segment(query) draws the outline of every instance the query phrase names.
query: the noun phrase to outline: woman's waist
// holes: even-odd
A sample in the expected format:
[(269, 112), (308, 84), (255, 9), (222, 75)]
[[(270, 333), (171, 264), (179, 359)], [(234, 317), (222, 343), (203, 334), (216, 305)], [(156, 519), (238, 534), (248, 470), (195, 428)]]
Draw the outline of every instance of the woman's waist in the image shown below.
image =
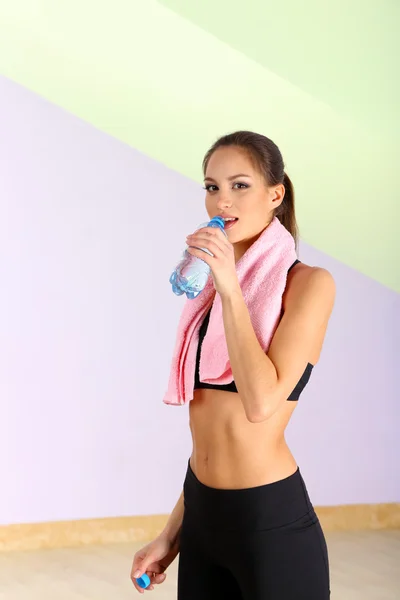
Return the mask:
[(290, 451), (283, 436), (279, 439), (264, 440), (252, 439), (238, 439), (226, 438), (222, 433), (218, 439), (214, 439), (207, 436), (203, 439), (198, 439), (193, 435), (193, 447), (191, 459), (191, 467), (199, 480), (210, 487), (221, 489), (238, 489), (249, 488), (273, 483), (293, 474), (297, 467), (296, 461)]
[(189, 407), (191, 432), (193, 443), (192, 466), (199, 480), (212, 487), (233, 489), (251, 487), (274, 482), (294, 472), (297, 466), (284, 438), (285, 427), (293, 408), (284, 406), (272, 417), (263, 423), (252, 423), (247, 420), (240, 397), (234, 393), (205, 390), (199, 390)]
[(250, 487), (234, 488), (215, 488), (205, 484), (198, 477), (192, 465), (193, 456), (189, 461), (184, 486), (185, 518), (193, 523), (209, 529), (232, 531), (244, 530), (258, 531), (279, 528), (307, 519), (307, 523), (316, 522), (316, 516), (298, 466), (288, 475), (274, 482)]

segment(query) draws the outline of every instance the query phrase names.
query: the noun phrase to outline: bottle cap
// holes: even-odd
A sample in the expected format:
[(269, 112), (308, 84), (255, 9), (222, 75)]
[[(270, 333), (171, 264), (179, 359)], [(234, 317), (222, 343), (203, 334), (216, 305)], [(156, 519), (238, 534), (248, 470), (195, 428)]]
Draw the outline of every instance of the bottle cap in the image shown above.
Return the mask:
[(150, 579), (147, 574), (143, 574), (141, 577), (136, 579), (136, 581), (139, 586), (139, 587), (144, 589), (147, 588), (150, 584)]
[(217, 217), (213, 217), (210, 222), (217, 223), (215, 224), (219, 225), (223, 230), (225, 226), (225, 222), (223, 218), (219, 216), (215, 216)]

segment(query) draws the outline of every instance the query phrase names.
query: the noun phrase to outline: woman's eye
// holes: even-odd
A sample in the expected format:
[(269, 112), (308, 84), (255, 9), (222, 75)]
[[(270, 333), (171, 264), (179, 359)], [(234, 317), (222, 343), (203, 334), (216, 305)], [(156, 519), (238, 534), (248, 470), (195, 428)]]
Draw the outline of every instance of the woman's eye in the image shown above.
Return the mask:
[[(211, 184), (204, 186), (204, 188), (207, 192), (214, 192), (219, 189), (218, 188), (216, 185)], [(238, 182), (237, 182), (233, 185), (234, 189), (247, 189), (249, 186), (246, 184)]]

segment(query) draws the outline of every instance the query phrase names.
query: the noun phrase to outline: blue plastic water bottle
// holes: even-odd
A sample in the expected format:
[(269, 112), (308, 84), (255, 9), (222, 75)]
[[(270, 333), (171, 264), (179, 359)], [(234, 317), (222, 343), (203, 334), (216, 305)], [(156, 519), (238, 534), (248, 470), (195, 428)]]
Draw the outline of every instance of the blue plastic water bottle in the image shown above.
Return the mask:
[[(177, 295), (182, 295), (186, 293), (187, 298), (192, 299), (196, 298), (204, 288), (210, 273), (210, 267), (205, 261), (187, 252), (186, 248), (181, 260), (168, 281), (171, 283), (173, 292)], [(218, 227), (226, 234), (224, 229), (225, 223), (222, 217), (216, 216), (210, 222), (202, 224), (198, 227), (196, 231), (204, 227)], [(212, 256), (212, 254), (208, 249), (201, 248), (206, 252)]]
[(145, 589), (150, 585), (150, 579), (147, 574), (143, 574), (141, 577), (136, 579), (136, 581), (140, 588)]

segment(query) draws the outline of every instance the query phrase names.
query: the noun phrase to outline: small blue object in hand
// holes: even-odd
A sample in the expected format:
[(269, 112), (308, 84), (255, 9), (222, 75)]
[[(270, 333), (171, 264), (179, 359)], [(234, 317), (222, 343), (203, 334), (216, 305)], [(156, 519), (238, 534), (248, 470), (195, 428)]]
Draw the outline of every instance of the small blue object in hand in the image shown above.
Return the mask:
[(143, 574), (141, 577), (136, 579), (137, 583), (139, 586), (139, 587), (144, 589), (148, 587), (150, 584), (150, 579), (147, 574)]

